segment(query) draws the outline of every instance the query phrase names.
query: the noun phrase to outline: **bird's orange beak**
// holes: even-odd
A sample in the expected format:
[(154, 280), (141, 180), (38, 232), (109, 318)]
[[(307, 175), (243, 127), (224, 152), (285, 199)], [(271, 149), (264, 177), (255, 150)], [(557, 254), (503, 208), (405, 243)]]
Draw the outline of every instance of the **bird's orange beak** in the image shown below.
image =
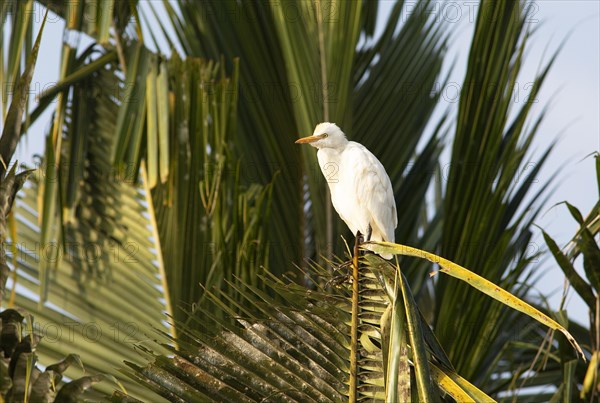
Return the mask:
[(301, 138), (294, 142), (297, 144), (300, 144), (311, 143), (319, 140), (325, 137), (326, 136), (322, 134), (320, 135), (315, 135)]

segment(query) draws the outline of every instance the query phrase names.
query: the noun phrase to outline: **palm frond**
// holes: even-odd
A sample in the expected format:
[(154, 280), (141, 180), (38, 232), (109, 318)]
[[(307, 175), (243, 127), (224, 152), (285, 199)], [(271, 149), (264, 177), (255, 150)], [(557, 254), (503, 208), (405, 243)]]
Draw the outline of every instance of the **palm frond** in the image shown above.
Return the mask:
[[(274, 187), (270, 234), (273, 247), (269, 266), (276, 272), (284, 272), (291, 261), (298, 262), (307, 257), (323, 262), (321, 255), (333, 252), (340, 255), (344, 246), (332, 233), (345, 233), (327, 201), (327, 190), (312, 150), (303, 150), (292, 143), (297, 137), (311, 132), (315, 124), (326, 119), (336, 121), (352, 139), (359, 140), (375, 151), (391, 175), (398, 200), (409, 205), (422, 205), (425, 192), (434, 172), (435, 161), (441, 152), (439, 139), (444, 132), (440, 126), (424, 154), (417, 153), (417, 145), (439, 97), (434, 88), (440, 72), (447, 39), (444, 25), (436, 25), (425, 1), (405, 16), (401, 0), (387, 22), (384, 36), (374, 46), (363, 41), (362, 37), (372, 37), (372, 25), (376, 6), (367, 2), (344, 2), (340, 3), (291, 1), (282, 3), (240, 2), (230, 1), (202, 3), (185, 1), (174, 4), (162, 2), (175, 34), (168, 39), (190, 55), (218, 59), (223, 53), (228, 60), (239, 56), (241, 65), (240, 77), (239, 136), (235, 139), (236, 147), (247, 152), (242, 164), (259, 183), (268, 183), (276, 170), (281, 173)], [(415, 215), (400, 208), (401, 235), (418, 242)], [(409, 169), (413, 157), (423, 170)], [(296, 43), (312, 43), (314, 46), (295, 46)], [(417, 98), (413, 100), (412, 87), (417, 89)], [(384, 81), (397, 84), (383, 87)], [(418, 192), (410, 187), (419, 183)]]
[[(22, 186), (30, 172), (17, 173), (16, 164), (9, 168), (20, 137), (23, 118), (27, 111), (29, 89), (36, 63), (44, 26), (46, 22), (46, 14), (32, 50), (28, 54), (24, 71), (14, 86), (15, 91), (10, 100), (10, 104), (5, 115), (3, 108), (2, 118), (3, 126), (0, 141), (0, 243), (3, 248), (8, 237), (7, 221), (12, 217), (11, 212), (17, 193)], [(0, 257), (0, 303), (4, 297), (5, 286), (10, 270), (7, 264), (6, 255), (3, 250)], [(12, 23), (25, 27), (30, 24), (30, 19), (26, 13), (31, 10), (31, 3), (27, 2), (25, 8), (18, 6), (18, 13), (12, 13)], [(9, 74), (0, 69), (2, 76), (17, 78), (20, 58), (17, 53), (12, 53), (13, 59), (10, 59)], [(15, 51), (14, 46), (20, 48), (19, 42), (23, 42), (23, 36), (13, 34), (11, 37), (9, 54)], [(2, 45), (0, 49), (0, 59), (4, 61), (4, 46), (3, 38), (0, 38)], [(7, 11), (11, 4), (6, 4), (6, 8), (2, 7), (2, 17), (6, 17)], [(3, 91), (2, 100), (7, 101), (7, 96)], [(21, 33), (26, 32), (24, 27)]]
[[(519, 282), (527, 278), (531, 259), (527, 254), (531, 233), (529, 229), (536, 218), (545, 196), (543, 190), (532, 196), (532, 202), (527, 202), (525, 198), (533, 189), (531, 180), (514, 180), (520, 172), (524, 172), (530, 158), (530, 144), (538, 129), (541, 116), (529, 129), (526, 124), (532, 107), (532, 102), (525, 102), (516, 112), (512, 111), (514, 86), (520, 71), (529, 34), (525, 19), (525, 2), (492, 1), (481, 4), (469, 57), (469, 64), (462, 88), (443, 209), (443, 231), (440, 243), (440, 251), (442, 255), (464, 266), (473, 268), (485, 278), (524, 297), (528, 287), (519, 286)], [(464, 284), (450, 282), (436, 283), (436, 315), (435, 330), (459, 371), (477, 383), (483, 382), (485, 355), (496, 353), (489, 348), (487, 340), (503, 341), (499, 328), (490, 324), (514, 319), (508, 311), (488, 301), (482, 301)], [(552, 64), (553, 58), (535, 79), (531, 99), (535, 98)], [(549, 149), (538, 160), (534, 168), (536, 172), (544, 165)], [(468, 329), (458, 343), (455, 338), (456, 330)]]
[[(456, 373), (443, 353), (438, 357), (441, 347), (422, 318), (406, 283), (399, 288), (393, 286), (399, 268), (375, 256), (367, 256), (366, 264), (360, 264), (360, 292), (357, 384), (353, 387), (348, 381), (351, 371), (351, 285), (346, 281), (331, 291), (321, 287), (311, 292), (294, 281), (282, 280), (266, 272), (262, 278), (266, 291), (241, 282), (234, 286), (238, 296), (234, 298), (220, 290), (210, 295), (207, 302), (208, 309), (188, 312), (188, 323), (203, 323), (203, 327), (179, 325), (186, 337), (177, 349), (170, 347), (175, 340), (160, 331), (159, 343), (170, 350), (170, 355), (153, 354), (151, 350), (146, 351), (150, 363), (145, 366), (128, 363), (131, 369), (126, 373), (171, 401), (201, 401), (207, 399), (238, 399), (242, 401), (279, 400), (339, 401), (356, 396), (356, 400), (382, 400), (401, 396), (422, 399), (429, 397), (435, 400), (446, 393), (460, 401), (492, 401), (489, 397)], [(323, 276), (325, 281), (316, 281), (317, 284), (334, 281), (326, 268), (314, 264), (312, 276)], [(235, 310), (229, 307), (229, 301), (240, 301)], [(412, 386), (415, 372), (417, 384), (425, 382), (430, 385)], [(398, 337), (409, 342), (397, 344)], [(299, 272), (301, 278), (310, 274)]]
[[(127, 234), (104, 240), (100, 224), (97, 231), (83, 225), (70, 227), (61, 244), (55, 241), (45, 245), (39, 244), (39, 215), (36, 201), (37, 185), (34, 177), (20, 194), (15, 211), (17, 224), (17, 279), (9, 287), (16, 287), (15, 305), (36, 313), (36, 327), (45, 337), (38, 347), (38, 353), (43, 362), (55, 361), (70, 353), (77, 353), (86, 364), (87, 370), (98, 373), (111, 373), (122, 364), (124, 357), (137, 362), (140, 356), (133, 350), (133, 343), (145, 341), (155, 325), (161, 322), (166, 307), (162, 297), (160, 270), (152, 261), (157, 259), (147, 221), (139, 219), (147, 213), (142, 206), (145, 195), (134, 187), (123, 184), (115, 184), (118, 194), (112, 205), (114, 209), (113, 216), (119, 216), (120, 224), (127, 228)], [(39, 289), (39, 262), (42, 258), (53, 261), (55, 267), (49, 275), (47, 301), (40, 306), (39, 297), (35, 297)], [(152, 399), (153, 394), (133, 383), (124, 381), (126, 389), (135, 396)], [(80, 370), (72, 369), (65, 374), (72, 379), (84, 375)], [(103, 383), (97, 386), (105, 393), (111, 393), (113, 388), (110, 384)], [(91, 219), (91, 207), (83, 203), (81, 210)], [(82, 270), (84, 268), (102, 271), (103, 275)]]

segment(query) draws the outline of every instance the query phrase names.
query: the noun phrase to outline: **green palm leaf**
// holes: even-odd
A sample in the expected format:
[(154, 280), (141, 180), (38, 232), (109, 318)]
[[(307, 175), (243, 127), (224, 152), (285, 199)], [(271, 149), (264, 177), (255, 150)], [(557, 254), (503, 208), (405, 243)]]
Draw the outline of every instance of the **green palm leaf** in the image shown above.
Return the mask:
[[(293, 141), (299, 136), (308, 135), (319, 120), (335, 120), (352, 139), (359, 140), (378, 153), (391, 176), (398, 199), (409, 205), (421, 206), (440, 151), (439, 138), (444, 131), (438, 128), (425, 152), (416, 157), (416, 147), (440, 95), (430, 96), (440, 72), (446, 41), (444, 26), (436, 25), (426, 2), (407, 15), (402, 14), (403, 2), (398, 2), (387, 22), (384, 36), (374, 45), (359, 45), (360, 35), (371, 35), (377, 5), (370, 2), (319, 2), (287, 1), (283, 3), (240, 2), (230, 1), (208, 3), (199, 8), (192, 0), (176, 4), (163, 3), (175, 33), (170, 42), (179, 44), (186, 54), (217, 59), (223, 54), (228, 58), (240, 57), (242, 67), (240, 75), (239, 135), (235, 140), (237, 147), (246, 151), (241, 167), (251, 169), (253, 179), (267, 184), (276, 170), (282, 172), (273, 189), (273, 202), (270, 234), (273, 246), (270, 262), (273, 272), (284, 272), (290, 261), (298, 262), (305, 257), (321, 261), (321, 254), (343, 252), (343, 244), (335, 234), (345, 231), (327, 201), (327, 191), (313, 151), (294, 146)], [(400, 208), (399, 235), (418, 241), (416, 215)], [(420, 89), (416, 100), (408, 94), (409, 86)], [(412, 158), (418, 161), (413, 169), (409, 169)], [(288, 23), (294, 16), (303, 23)], [(393, 86), (381, 86), (385, 82), (399, 83)], [(305, 215), (302, 205), (310, 206)], [(313, 46), (295, 46), (298, 42)]]
[[(533, 202), (526, 202), (525, 196), (532, 191), (533, 180), (546, 160), (549, 150), (543, 153), (533, 168), (527, 171), (527, 162), (530, 157), (530, 145), (539, 125), (539, 118), (528, 128), (526, 124), (533, 102), (526, 102), (516, 111), (512, 111), (514, 85), (519, 74), (529, 34), (525, 19), (524, 2), (501, 1), (497, 2), (483, 2), (477, 19), (467, 72), (463, 83), (443, 209), (443, 232), (440, 241), (440, 254), (464, 266), (476, 268), (478, 274), (524, 298), (528, 287), (519, 286), (519, 281), (526, 281), (532, 257), (527, 254), (531, 237), (530, 226), (537, 216), (544, 197), (543, 190), (532, 197)], [(436, 310), (435, 330), (459, 371), (477, 382), (484, 382), (486, 356), (494, 354), (494, 349), (489, 349), (488, 340), (493, 340), (501, 345), (507, 342), (499, 327), (492, 324), (514, 320), (513, 316), (499, 306), (482, 300), (465, 285), (439, 281), (435, 286)], [(529, 99), (534, 100), (552, 64), (551, 60), (536, 78)], [(457, 340), (454, 336), (458, 329), (465, 329), (464, 337)], [(514, 179), (522, 172), (528, 172), (524, 180)]]

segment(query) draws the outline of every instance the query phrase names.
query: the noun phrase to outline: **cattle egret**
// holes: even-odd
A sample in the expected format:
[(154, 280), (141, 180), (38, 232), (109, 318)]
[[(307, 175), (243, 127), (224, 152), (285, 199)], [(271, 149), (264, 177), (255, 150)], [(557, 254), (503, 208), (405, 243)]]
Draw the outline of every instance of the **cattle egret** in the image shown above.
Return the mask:
[[(356, 142), (348, 141), (344, 133), (336, 124), (325, 122), (317, 125), (312, 136), (301, 138), (295, 142), (300, 144), (307, 143), (318, 149), (317, 155), (320, 167), (329, 187), (333, 206), (341, 218), (347, 225), (355, 236), (364, 235), (366, 240), (394, 242), (394, 231), (397, 225), (397, 212), (391, 182), (381, 162), (364, 146)], [(380, 254), (384, 259), (392, 259), (392, 254)]]

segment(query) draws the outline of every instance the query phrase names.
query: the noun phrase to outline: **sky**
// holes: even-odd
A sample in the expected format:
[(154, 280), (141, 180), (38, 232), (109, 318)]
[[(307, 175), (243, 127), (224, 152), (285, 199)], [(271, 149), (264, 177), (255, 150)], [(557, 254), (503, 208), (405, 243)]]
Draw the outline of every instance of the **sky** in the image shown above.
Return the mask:
[[(557, 186), (537, 223), (562, 246), (571, 238), (577, 228), (564, 205), (552, 206), (566, 200), (587, 214), (598, 198), (593, 158), (587, 156), (600, 148), (600, 2), (595, 0), (541, 0), (531, 6), (527, 19), (535, 32), (531, 40), (522, 74), (518, 81), (519, 96), (515, 98), (516, 108), (525, 100), (533, 77), (564, 41), (563, 47), (532, 112), (533, 117), (545, 107), (549, 107), (549, 112), (540, 129), (535, 146), (540, 151), (557, 139), (559, 144), (539, 177), (539, 186), (548, 180), (553, 173), (560, 169)], [(433, 0), (433, 12), (438, 20), (449, 24), (454, 33), (450, 46), (447, 68), (455, 61), (449, 83), (458, 84), (462, 82), (479, 2), (466, 0), (441, 2)], [(45, 62), (37, 66), (32, 82), (31, 103), (35, 105), (35, 97), (57, 81), (60, 56), (59, 38), (63, 36), (63, 22), (55, 16), (50, 15), (43, 38), (39, 58)], [(551, 258), (541, 262), (544, 274), (537, 288), (545, 294), (551, 293), (550, 306), (555, 309), (559, 306), (564, 277)], [(32, 128), (27, 139), (18, 148), (16, 158), (21, 161), (30, 161), (33, 154), (43, 152), (43, 138), (50, 125), (50, 117), (47, 112)], [(583, 322), (587, 320), (587, 310), (582, 301), (571, 292), (568, 304), (570, 314)], [(450, 85), (440, 104), (440, 111), (456, 103)], [(380, 12), (380, 21), (389, 14), (394, 1), (383, 0)], [(43, 16), (43, 8), (35, 4), (36, 33)], [(543, 241), (538, 230), (534, 247), (543, 248)], [(409, 13), (415, 2), (407, 0), (404, 5)], [(535, 155), (530, 162), (535, 164)]]

